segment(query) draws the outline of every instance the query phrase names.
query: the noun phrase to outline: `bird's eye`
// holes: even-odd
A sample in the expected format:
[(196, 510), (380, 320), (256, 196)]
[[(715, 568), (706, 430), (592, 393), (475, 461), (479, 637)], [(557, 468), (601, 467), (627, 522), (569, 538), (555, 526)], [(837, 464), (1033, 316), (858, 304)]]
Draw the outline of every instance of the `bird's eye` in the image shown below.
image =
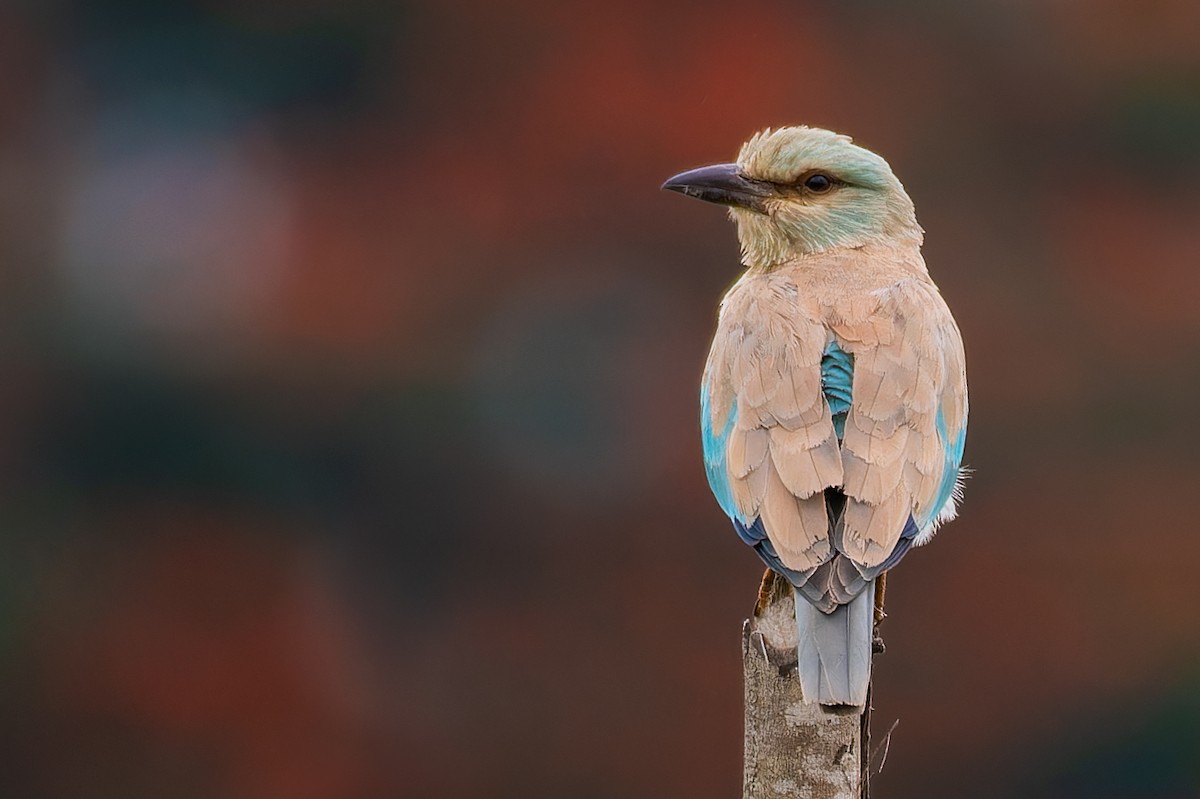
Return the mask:
[(824, 193), (828, 191), (833, 187), (834, 183), (832, 179), (826, 175), (818, 173), (811, 175), (805, 179), (804, 184), (805, 188), (814, 193)]

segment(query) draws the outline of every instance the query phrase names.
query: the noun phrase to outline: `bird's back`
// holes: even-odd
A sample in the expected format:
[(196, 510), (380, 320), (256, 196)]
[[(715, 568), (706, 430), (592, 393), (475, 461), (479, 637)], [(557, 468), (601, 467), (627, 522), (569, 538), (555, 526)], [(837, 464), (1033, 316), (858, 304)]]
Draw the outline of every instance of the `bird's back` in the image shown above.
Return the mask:
[(813, 604), (826, 611), (851, 600), (873, 577), (894, 565), (913, 543), (928, 539), (939, 520), (952, 516), (967, 408), (962, 342), (951, 314), (927, 274), (917, 247), (871, 246), (810, 256), (772, 269), (747, 271), (724, 298), (702, 388), (704, 443), (710, 484), (741, 536)]

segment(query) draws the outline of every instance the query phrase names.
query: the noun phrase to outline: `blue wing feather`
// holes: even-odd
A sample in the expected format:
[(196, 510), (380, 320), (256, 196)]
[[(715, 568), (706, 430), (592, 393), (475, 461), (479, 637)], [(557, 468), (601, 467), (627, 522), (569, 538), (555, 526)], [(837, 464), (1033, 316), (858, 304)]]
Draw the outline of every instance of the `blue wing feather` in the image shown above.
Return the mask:
[(706, 474), (711, 489), (720, 507), (727, 515), (736, 520), (740, 518), (734, 501), (726, 464), (726, 455), (728, 440), (735, 424), (737, 412), (736, 404), (730, 409), (724, 428), (717, 432), (713, 427), (710, 399), (706, 381), (700, 390), (702, 444)]
[(832, 414), (835, 430), (840, 442), (844, 435), (845, 424), (851, 405), (853, 374), (853, 357), (841, 349), (835, 341), (830, 341), (825, 350), (821, 361), (822, 389)]
[(774, 546), (767, 536), (761, 518), (756, 519), (752, 525), (747, 525), (735, 518), (733, 522), (736, 531), (743, 542), (753, 547), (755, 551), (767, 566), (771, 569), (787, 578), (794, 585), (802, 585), (806, 579), (806, 574), (789, 569), (783, 565)]
[(952, 499), (957, 486), (965, 443), (966, 424), (951, 441), (948, 431), (943, 409), (939, 407), (936, 419), (936, 425), (939, 436), (944, 446), (944, 463), (943, 476), (930, 511), (918, 522), (922, 530), (934, 521)]

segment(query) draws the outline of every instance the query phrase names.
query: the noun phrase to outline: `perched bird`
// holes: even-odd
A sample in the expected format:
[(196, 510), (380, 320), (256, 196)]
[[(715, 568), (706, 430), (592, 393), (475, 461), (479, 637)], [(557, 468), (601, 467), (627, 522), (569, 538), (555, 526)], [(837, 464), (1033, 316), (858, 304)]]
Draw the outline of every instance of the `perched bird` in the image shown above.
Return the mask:
[(869, 685), (876, 581), (914, 546), (928, 542), (940, 524), (954, 517), (961, 494), (960, 474), (968, 411), (964, 350), (957, 324), (927, 271), (920, 249), (923, 238), (910, 198), (883, 158), (834, 132), (801, 126), (762, 131), (744, 144), (735, 163), (702, 167), (671, 177), (662, 188), (726, 206), (737, 227), (744, 271), (723, 299), (701, 389), (701, 429), (706, 473), (713, 493), (743, 541), (794, 587), (798, 635), (798, 670), (805, 701), (828, 705), (864, 705)]

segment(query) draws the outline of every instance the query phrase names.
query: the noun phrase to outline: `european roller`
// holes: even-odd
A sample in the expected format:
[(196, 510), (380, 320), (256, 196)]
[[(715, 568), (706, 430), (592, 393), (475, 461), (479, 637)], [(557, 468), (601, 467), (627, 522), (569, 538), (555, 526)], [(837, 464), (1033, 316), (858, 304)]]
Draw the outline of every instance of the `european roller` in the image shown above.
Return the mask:
[(742, 540), (794, 587), (798, 635), (798, 672), (805, 700), (826, 705), (864, 705), (870, 680), (876, 583), (914, 546), (928, 542), (939, 525), (955, 517), (968, 412), (964, 349), (957, 324), (927, 270), (921, 252), (923, 234), (909, 197), (885, 160), (842, 135), (806, 126), (762, 131), (744, 144), (735, 163), (701, 167), (670, 178), (662, 188), (725, 206), (736, 223), (744, 270), (722, 301), (700, 393), (702, 443), (709, 486)]

